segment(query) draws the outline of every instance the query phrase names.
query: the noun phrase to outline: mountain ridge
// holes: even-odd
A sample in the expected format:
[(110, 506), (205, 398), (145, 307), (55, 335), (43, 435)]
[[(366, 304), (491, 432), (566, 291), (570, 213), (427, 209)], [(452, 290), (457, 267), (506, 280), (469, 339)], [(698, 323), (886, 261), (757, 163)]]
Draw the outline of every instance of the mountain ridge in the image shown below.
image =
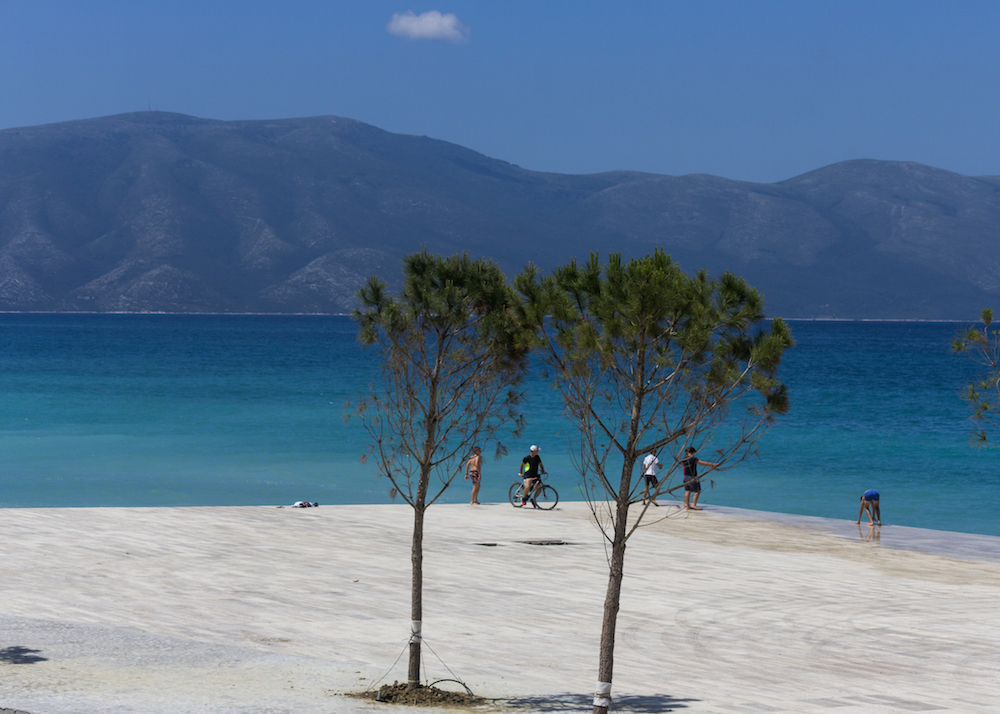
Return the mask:
[(584, 175), (535, 172), (438, 139), (390, 133), (355, 120), (333, 116), (272, 120), (221, 121), (161, 112), (142, 112), (0, 131), (0, 310), (118, 312), (348, 312), (359, 286), (373, 273), (395, 285), (402, 255), (420, 249), (494, 258), (510, 277), (531, 261), (546, 270), (595, 250), (634, 256), (662, 247), (686, 269), (738, 273), (764, 294), (770, 315), (812, 318), (973, 319), (1000, 294), (996, 228), (1000, 223), (1000, 176), (970, 177), (916, 163), (860, 159), (831, 164), (776, 183), (760, 184), (701, 174), (670, 176), (624, 170)]

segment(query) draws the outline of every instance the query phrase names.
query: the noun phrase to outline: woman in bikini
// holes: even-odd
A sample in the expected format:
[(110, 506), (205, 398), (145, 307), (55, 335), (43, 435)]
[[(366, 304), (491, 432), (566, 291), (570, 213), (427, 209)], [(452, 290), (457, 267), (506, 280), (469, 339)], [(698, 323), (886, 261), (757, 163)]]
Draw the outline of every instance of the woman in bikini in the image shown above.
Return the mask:
[(481, 448), (476, 446), (472, 450), (473, 454), (466, 464), (466, 469), (465, 480), (472, 479), (472, 489), (470, 505), (480, 505), (477, 499), (480, 487), (482, 464)]

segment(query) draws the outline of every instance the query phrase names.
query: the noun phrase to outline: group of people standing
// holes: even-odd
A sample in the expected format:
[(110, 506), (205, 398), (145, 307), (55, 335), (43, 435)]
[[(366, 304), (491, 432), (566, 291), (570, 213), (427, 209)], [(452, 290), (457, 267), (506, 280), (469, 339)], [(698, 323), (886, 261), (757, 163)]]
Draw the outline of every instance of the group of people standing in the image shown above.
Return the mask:
[[(698, 505), (701, 489), (701, 479), (698, 475), (698, 466), (717, 468), (719, 464), (698, 459), (695, 447), (688, 447), (679, 461), (683, 468), (684, 508), (690, 510), (702, 510)], [(536, 445), (532, 445), (527, 456), (522, 461), (519, 473), (524, 480), (524, 485), (521, 505), (525, 506), (530, 499), (533, 492), (540, 483), (540, 476), (546, 474), (540, 455), (540, 448)], [(643, 506), (651, 502), (655, 507), (660, 505), (654, 500), (659, 483), (657, 475), (662, 466), (655, 452), (651, 452), (643, 459), (643, 476), (645, 481), (642, 499)], [(475, 446), (466, 464), (465, 480), (472, 480), (472, 492), (470, 504), (479, 506), (478, 495), (481, 483), (482, 467), (481, 447)], [(856, 523), (860, 523), (862, 515), (867, 514), (871, 525), (881, 525), (881, 516), (878, 490), (868, 489), (861, 497), (860, 511)]]
[[(697, 505), (701, 490), (701, 485), (698, 470), (699, 465), (716, 468), (720, 464), (701, 460), (697, 456), (697, 450), (693, 447), (688, 447), (685, 451), (685, 457), (679, 460), (683, 469), (684, 501), (684, 508), (690, 510), (703, 510)], [(662, 466), (655, 452), (651, 452), (644, 459), (643, 464), (645, 484), (642, 501), (644, 505), (651, 503), (655, 506), (659, 506), (654, 497), (659, 484), (657, 473)]]
[[(697, 457), (695, 448), (689, 446), (685, 451), (685, 457), (680, 460), (684, 475), (683, 479), (685, 495), (684, 502), (685, 508), (691, 510), (703, 510), (697, 505), (701, 490), (700, 478), (698, 472), (699, 465), (715, 468), (720, 464), (701, 460)], [(522, 459), (520, 474), (524, 481), (521, 506), (525, 506), (530, 499), (532, 493), (540, 482), (540, 477), (547, 473), (541, 460), (539, 446), (532, 445), (527, 456)], [(647, 455), (643, 462), (645, 485), (643, 496), (643, 505), (651, 501), (654, 506), (660, 505), (650, 495), (651, 488), (654, 496), (659, 483), (657, 476), (658, 471), (662, 466), (654, 452)], [(482, 467), (481, 447), (475, 446), (466, 464), (465, 480), (472, 480), (471, 505), (480, 505), (478, 498), (481, 483)]]

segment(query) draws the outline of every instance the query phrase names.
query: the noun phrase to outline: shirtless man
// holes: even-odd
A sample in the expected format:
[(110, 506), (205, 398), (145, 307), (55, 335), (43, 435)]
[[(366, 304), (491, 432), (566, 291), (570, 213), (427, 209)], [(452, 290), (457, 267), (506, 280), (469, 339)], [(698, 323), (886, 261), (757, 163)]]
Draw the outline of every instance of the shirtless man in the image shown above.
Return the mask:
[(472, 479), (472, 489), (470, 505), (480, 505), (478, 498), (478, 493), (480, 489), (482, 463), (481, 448), (475, 445), (472, 450), (473, 455), (467, 462), (466, 467), (465, 480)]

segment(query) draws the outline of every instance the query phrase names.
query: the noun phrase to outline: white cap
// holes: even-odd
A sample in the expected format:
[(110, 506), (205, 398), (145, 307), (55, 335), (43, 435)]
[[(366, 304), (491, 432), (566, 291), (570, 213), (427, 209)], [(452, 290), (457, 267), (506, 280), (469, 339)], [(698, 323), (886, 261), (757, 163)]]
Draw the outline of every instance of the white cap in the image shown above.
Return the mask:
[(537, 445), (533, 445), (530, 447), (530, 451), (538, 451), (540, 450), (538, 446)]

